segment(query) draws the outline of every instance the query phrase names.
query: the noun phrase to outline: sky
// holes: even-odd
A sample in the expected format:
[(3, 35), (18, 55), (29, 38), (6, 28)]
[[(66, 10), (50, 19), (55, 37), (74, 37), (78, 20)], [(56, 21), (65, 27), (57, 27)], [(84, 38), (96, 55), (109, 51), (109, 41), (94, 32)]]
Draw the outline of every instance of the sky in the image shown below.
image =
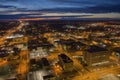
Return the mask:
[(64, 18), (68, 17), (81, 18), (120, 18), (120, 0), (0, 0), (0, 19), (8, 19), (25, 18), (32, 18), (37, 17), (41, 18), (58, 17)]

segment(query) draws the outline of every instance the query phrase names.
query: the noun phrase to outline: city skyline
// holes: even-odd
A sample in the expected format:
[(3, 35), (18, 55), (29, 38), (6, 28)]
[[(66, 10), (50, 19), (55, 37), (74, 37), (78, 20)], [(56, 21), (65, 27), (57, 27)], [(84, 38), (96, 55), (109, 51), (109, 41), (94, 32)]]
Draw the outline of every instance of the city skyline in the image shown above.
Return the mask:
[(33, 1), (29, 0), (1, 0), (0, 3), (0, 19), (10, 19), (27, 18), (44, 18), (59, 17), (59, 19), (68, 18), (68, 17), (77, 19), (82, 18), (115, 18), (119, 19), (120, 17), (120, 9), (119, 4), (120, 6), (120, 0), (116, 1), (112, 0), (105, 0), (107, 1), (102, 0), (98, 1), (99, 0), (91, 0), (93, 1), (87, 0), (59, 0), (61, 1), (55, 0), (37, 0)]

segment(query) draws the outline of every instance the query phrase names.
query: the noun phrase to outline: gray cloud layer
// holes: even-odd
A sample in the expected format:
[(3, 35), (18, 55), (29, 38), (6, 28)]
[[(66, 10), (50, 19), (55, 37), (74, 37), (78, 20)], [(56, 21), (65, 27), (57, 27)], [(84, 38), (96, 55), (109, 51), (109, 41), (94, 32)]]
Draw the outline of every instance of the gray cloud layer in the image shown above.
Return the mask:
[(120, 15), (120, 0), (33, 0), (35, 1), (31, 0), (0, 0), (0, 14), (1, 18), (6, 18), (12, 15), (20, 17), (32, 15), (40, 15), (46, 13), (81, 13), (79, 14), (84, 13), (100, 14), (105, 13), (119, 13)]

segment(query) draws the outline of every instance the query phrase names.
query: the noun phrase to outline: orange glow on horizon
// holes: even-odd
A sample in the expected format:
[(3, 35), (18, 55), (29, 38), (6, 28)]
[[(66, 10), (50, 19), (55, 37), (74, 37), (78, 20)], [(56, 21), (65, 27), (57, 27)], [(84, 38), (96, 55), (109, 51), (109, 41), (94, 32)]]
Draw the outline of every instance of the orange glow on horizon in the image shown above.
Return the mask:
[(25, 21), (29, 21), (34, 20), (32, 21), (41, 20), (57, 20), (62, 18), (60, 17), (55, 17), (51, 18), (22, 18), (17, 20)]

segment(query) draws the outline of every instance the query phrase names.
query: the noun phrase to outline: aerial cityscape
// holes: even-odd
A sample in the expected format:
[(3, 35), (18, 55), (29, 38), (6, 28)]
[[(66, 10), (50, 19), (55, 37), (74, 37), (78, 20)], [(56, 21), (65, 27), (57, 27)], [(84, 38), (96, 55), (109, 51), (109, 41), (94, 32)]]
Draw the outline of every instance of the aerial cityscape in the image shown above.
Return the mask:
[(0, 80), (120, 80), (120, 5), (120, 1), (108, 0), (104, 1), (104, 0), (73, 0), (34, 0), (36, 1), (29, 0), (1, 0), (0, 3)]

